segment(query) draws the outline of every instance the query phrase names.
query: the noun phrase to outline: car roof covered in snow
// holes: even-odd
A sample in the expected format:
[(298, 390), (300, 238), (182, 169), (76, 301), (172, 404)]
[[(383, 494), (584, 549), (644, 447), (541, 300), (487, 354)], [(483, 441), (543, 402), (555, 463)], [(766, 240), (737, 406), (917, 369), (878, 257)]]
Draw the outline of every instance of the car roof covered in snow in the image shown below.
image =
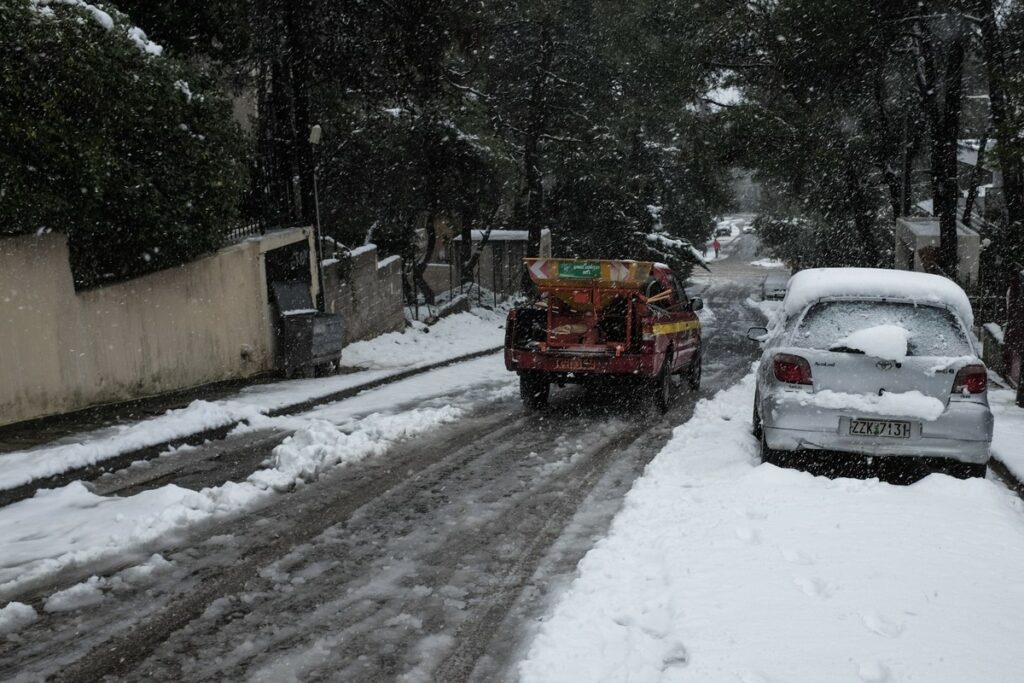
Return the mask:
[(784, 308), (786, 316), (795, 316), (810, 304), (822, 298), (845, 297), (889, 298), (946, 305), (956, 311), (968, 328), (973, 327), (973, 314), (970, 302), (964, 290), (953, 281), (941, 276), (911, 271), (864, 268), (820, 268), (800, 271), (790, 279), (787, 293), (784, 300)]

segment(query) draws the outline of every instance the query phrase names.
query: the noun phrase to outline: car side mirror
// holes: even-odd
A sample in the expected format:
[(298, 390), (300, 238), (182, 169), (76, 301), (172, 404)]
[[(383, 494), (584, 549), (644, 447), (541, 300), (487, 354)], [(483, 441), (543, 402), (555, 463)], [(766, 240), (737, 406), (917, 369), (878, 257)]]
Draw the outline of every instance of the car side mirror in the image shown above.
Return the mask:
[(747, 338), (754, 341), (763, 341), (768, 334), (768, 329), (765, 327), (750, 327), (747, 331)]
[(703, 309), (704, 306), (702, 298), (697, 297), (690, 299), (690, 310), (694, 312), (698, 311)]

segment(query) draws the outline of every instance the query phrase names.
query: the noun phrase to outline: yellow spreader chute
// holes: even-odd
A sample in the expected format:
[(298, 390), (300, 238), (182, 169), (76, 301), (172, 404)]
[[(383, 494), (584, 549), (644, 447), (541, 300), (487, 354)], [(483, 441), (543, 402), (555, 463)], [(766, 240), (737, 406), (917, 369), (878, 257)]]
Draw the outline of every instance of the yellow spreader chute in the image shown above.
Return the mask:
[(540, 287), (557, 288), (570, 288), (576, 286), (587, 288), (638, 289), (650, 278), (653, 262), (626, 260), (588, 260), (545, 258), (526, 258), (524, 262), (532, 281)]

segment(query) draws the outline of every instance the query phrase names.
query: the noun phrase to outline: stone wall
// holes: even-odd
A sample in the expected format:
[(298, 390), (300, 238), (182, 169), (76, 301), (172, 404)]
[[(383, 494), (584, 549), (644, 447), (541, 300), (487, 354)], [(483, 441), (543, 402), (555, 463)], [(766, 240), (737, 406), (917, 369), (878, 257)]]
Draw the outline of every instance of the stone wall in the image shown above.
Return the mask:
[(403, 303), (402, 280), (402, 260), (395, 255), (379, 261), (376, 245), (367, 245), (353, 251), (351, 256), (337, 261), (326, 261), (323, 267), (325, 286), (325, 307), (328, 312), (340, 313), (344, 316), (345, 344), (374, 337), (385, 332), (403, 330), (406, 324)]
[(273, 368), (272, 331), (262, 256), (270, 248), (309, 239), (309, 229), (297, 229), (243, 242), (185, 265), (108, 286), (75, 292), (69, 264), (66, 238), (58, 234), (0, 239), (0, 425), (71, 411), (100, 403), (121, 401), (264, 372)]

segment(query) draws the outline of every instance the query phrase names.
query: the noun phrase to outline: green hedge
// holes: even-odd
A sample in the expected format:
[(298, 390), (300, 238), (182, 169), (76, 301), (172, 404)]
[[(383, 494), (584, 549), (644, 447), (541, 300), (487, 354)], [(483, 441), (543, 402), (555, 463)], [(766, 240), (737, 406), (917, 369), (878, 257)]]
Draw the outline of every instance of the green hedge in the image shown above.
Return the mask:
[(0, 131), (0, 236), (55, 231), (68, 235), (76, 287), (90, 286), (184, 263), (221, 245), (224, 233), (237, 219), (238, 202), (246, 182), (242, 159), (243, 137), (231, 119), (228, 103), (186, 65), (167, 56), (116, 10), (66, 0), (48, 4), (27, 0), (0, 0)]

